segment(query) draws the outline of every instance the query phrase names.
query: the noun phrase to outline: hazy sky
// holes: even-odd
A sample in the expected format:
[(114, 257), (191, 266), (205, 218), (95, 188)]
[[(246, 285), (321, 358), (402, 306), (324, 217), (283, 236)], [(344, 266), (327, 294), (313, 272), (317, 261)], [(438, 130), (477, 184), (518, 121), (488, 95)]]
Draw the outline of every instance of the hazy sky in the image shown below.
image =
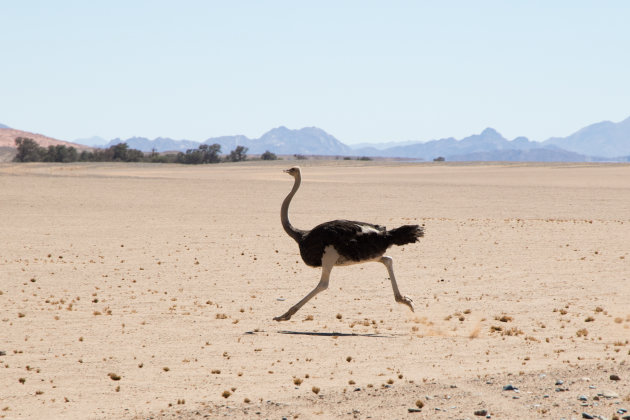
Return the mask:
[(630, 1), (324, 1), (175, 1), (137, 0), (111, 1), (1, 1), (0, 7), (0, 123), (65, 140), (97, 136), (106, 138), (140, 136), (152, 138), (160, 136), (201, 141), (213, 136), (243, 134), (254, 138), (279, 125), (295, 128), (318, 126), (346, 143), (415, 140), (468, 136), (491, 126), (510, 139), (523, 134), (534, 141), (569, 134), (586, 125), (603, 120), (620, 121), (630, 116)]

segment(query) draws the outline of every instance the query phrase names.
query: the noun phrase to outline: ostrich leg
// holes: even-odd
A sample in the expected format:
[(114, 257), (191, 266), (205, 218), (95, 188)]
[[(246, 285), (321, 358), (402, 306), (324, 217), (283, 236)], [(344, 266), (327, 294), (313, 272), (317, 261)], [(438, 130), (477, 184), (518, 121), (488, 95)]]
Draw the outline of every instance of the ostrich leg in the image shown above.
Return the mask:
[(328, 287), (329, 279), (332, 268), (339, 258), (339, 253), (331, 247), (327, 247), (322, 258), (322, 273), (320, 281), (316, 287), (301, 300), (293, 306), (283, 315), (272, 318), (276, 321), (287, 321), (305, 304), (319, 293), (327, 289)]
[(393, 270), (393, 261), (391, 257), (387, 256), (384, 256), (380, 258), (379, 262), (383, 263), (387, 268), (392, 285), (395, 301), (402, 304), (408, 305), (412, 312), (414, 312), (414, 307), (412, 299), (406, 296), (401, 295), (397, 285)]

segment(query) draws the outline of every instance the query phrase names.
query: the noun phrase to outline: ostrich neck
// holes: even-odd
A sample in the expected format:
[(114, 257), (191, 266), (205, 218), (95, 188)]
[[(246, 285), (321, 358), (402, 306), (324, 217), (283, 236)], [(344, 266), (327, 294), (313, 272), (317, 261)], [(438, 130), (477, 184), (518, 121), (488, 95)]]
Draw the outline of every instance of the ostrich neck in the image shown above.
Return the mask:
[(288, 217), (288, 209), (291, 201), (293, 197), (297, 191), (299, 187), (301, 182), (301, 178), (299, 174), (295, 177), (295, 181), (292, 189), (283, 202), (281, 208), (281, 219), (282, 225), (287, 234), (293, 238), (294, 240), (299, 241), (302, 235), (300, 231), (294, 228), (291, 224)]

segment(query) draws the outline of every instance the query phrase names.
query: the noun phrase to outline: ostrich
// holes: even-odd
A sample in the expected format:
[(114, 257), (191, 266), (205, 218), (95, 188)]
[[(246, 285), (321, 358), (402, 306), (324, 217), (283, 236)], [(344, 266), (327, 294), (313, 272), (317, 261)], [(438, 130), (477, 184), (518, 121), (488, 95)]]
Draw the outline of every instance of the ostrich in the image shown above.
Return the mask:
[(402, 245), (416, 242), (424, 233), (423, 228), (417, 225), (405, 225), (389, 231), (385, 227), (368, 223), (344, 220), (336, 220), (323, 223), (308, 231), (294, 228), (289, 221), (288, 210), (291, 201), (301, 183), (301, 172), (299, 167), (294, 167), (283, 171), (294, 177), (294, 186), (283, 202), (281, 208), (281, 222), (286, 233), (298, 243), (301, 256), (306, 264), (313, 267), (322, 267), (321, 279), (316, 287), (301, 300), (282, 315), (272, 319), (279, 321), (287, 321), (305, 304), (323, 290), (327, 290), (330, 274), (333, 267), (373, 261), (383, 263), (387, 269), (392, 285), (395, 301), (408, 306), (413, 313), (414, 309), (412, 298), (401, 295), (394, 276), (392, 258), (383, 254), (392, 245)]

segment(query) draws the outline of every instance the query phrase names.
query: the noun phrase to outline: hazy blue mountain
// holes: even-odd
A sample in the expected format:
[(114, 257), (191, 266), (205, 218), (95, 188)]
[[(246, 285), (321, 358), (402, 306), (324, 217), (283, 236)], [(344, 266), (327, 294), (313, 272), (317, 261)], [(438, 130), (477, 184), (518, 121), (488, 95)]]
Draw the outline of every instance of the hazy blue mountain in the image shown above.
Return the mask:
[(630, 154), (630, 117), (618, 123), (607, 121), (596, 123), (583, 128), (567, 137), (561, 138), (550, 138), (543, 143), (549, 145), (554, 145), (563, 149), (581, 154), (606, 157), (611, 158)]
[(440, 156), (445, 157), (448, 161), (453, 157), (457, 157), (469, 155), (477, 153), (483, 153), (507, 150), (513, 150), (520, 151), (541, 148), (545, 148), (539, 143), (531, 141), (524, 137), (519, 137), (510, 142), (495, 130), (491, 128), (487, 128), (482, 133), (470, 136), (460, 140), (452, 138), (448, 138), (421, 143), (416, 143), (405, 146), (398, 146), (379, 150), (366, 148), (354, 150), (355, 154), (370, 156), (401, 157), (430, 160)]
[(293, 154), (332, 155), (339, 155), (350, 154), (352, 149), (321, 129), (314, 127), (309, 127), (296, 130), (291, 130), (283, 126), (273, 129), (266, 133), (257, 140), (252, 141), (250, 149), (251, 153), (261, 153), (267, 150), (280, 154)]
[(104, 145), (109, 142), (107, 140), (101, 137), (97, 136), (93, 136), (89, 138), (87, 138), (77, 139), (72, 142), (92, 147), (100, 147)]
[(0, 129), (9, 129), (10, 127), (0, 123)]
[(152, 140), (141, 137), (134, 137), (124, 140), (117, 138), (112, 140), (102, 147), (106, 148), (124, 142), (131, 148), (140, 150), (144, 152), (150, 152), (155, 149), (157, 152), (174, 151), (180, 151), (184, 152), (188, 149), (196, 149), (202, 143), (188, 140), (175, 140), (168, 138), (163, 138), (159, 137)]
[(216, 143), (222, 145), (222, 152), (226, 153), (232, 150), (237, 146), (244, 146), (248, 148), (248, 153), (257, 154), (263, 153), (268, 150), (277, 154), (333, 155), (347, 155), (352, 153), (352, 149), (321, 129), (314, 127), (310, 127), (294, 130), (282, 126), (273, 129), (264, 134), (259, 139), (250, 139), (244, 135), (219, 137), (207, 139), (204, 143), (209, 144)]

